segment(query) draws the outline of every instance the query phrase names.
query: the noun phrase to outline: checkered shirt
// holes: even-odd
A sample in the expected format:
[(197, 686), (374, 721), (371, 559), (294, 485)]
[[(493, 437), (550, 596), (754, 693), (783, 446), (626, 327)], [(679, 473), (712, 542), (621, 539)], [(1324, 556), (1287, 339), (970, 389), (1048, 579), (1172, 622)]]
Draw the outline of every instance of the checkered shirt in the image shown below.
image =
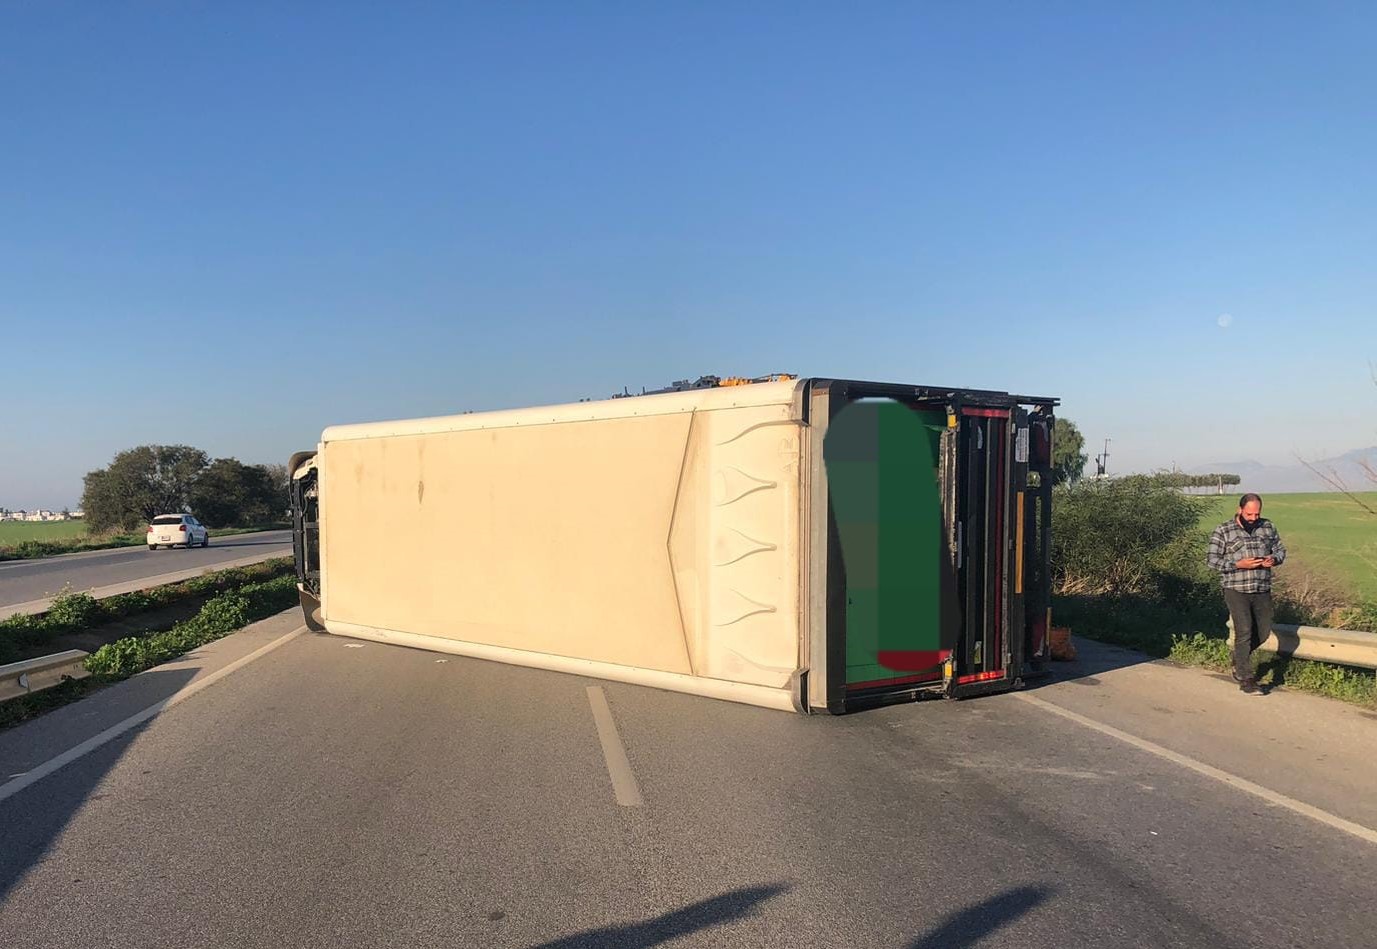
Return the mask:
[(1235, 563), (1240, 559), (1274, 557), (1277, 566), (1284, 562), (1286, 552), (1279, 535), (1273, 524), (1264, 518), (1260, 518), (1259, 523), (1250, 534), (1233, 519), (1215, 528), (1208, 544), (1207, 563), (1210, 568), (1220, 573), (1223, 588), (1248, 593), (1271, 592), (1272, 570), (1268, 568), (1238, 569)]

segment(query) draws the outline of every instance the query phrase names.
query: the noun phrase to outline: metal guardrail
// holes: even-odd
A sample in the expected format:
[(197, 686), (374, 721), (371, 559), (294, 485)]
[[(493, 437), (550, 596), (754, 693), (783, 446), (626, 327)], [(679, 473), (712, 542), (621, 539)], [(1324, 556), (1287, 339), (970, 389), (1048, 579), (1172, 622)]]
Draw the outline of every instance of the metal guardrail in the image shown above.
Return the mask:
[(1298, 658), (1377, 669), (1377, 633), (1281, 624), (1273, 624), (1273, 632), (1260, 648)]
[[(1271, 635), (1260, 645), (1260, 649), (1297, 658), (1372, 669), (1377, 669), (1377, 633), (1274, 623)], [(1233, 625), (1231, 617), (1227, 623), (1232, 638)]]
[(55, 686), (67, 679), (79, 679), (90, 675), (83, 664), (89, 653), (81, 650), (69, 650), (57, 654), (25, 660), (0, 666), (0, 701), (6, 700)]

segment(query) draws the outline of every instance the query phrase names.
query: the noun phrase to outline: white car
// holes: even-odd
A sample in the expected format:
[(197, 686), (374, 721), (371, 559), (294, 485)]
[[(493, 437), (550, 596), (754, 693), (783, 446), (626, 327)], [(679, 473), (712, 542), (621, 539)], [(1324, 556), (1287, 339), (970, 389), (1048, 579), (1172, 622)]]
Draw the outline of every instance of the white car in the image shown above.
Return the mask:
[(161, 515), (154, 517), (147, 530), (147, 544), (150, 551), (155, 550), (160, 546), (180, 546), (191, 547), (197, 545), (205, 548), (209, 543), (209, 530), (193, 517), (186, 514), (179, 515)]

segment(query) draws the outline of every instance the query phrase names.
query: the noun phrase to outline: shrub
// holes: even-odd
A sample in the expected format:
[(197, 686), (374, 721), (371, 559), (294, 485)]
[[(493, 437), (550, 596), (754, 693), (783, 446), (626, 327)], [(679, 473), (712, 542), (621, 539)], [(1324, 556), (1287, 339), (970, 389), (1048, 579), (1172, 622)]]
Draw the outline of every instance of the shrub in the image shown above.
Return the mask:
[(1341, 608), (1332, 613), (1330, 622), (1337, 628), (1370, 632), (1377, 632), (1377, 602), (1369, 602), (1356, 606)]
[(94, 675), (109, 678), (123, 678), (134, 674), (148, 667), (147, 656), (147, 641), (132, 636), (103, 646), (87, 658), (85, 664), (87, 669)]
[(54, 599), (46, 613), (47, 624), (69, 630), (81, 630), (91, 625), (103, 615), (102, 605), (87, 593), (73, 593), (65, 591)]
[(1177, 662), (1220, 670), (1228, 670), (1231, 666), (1231, 658), (1227, 639), (1217, 638), (1197, 632), (1187, 635), (1173, 635), (1169, 657)]
[(1052, 570), (1054, 589), (1060, 594), (1159, 594), (1172, 599), (1200, 597), (1200, 587), (1207, 579), (1197, 527), (1205, 501), (1184, 494), (1148, 476), (1132, 476), (1102, 481), (1085, 481), (1056, 488), (1053, 493)]
[(222, 594), (213, 598), (204, 605), (197, 618), (207, 632), (221, 633), (236, 629), (245, 624), (250, 613), (250, 602), (241, 590), (240, 592)]

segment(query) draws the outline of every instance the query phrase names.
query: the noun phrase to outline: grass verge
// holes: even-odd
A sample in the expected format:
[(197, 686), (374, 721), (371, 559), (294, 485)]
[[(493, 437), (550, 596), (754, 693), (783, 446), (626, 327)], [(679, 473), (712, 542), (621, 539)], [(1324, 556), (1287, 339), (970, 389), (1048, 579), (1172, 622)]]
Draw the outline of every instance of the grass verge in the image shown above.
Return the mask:
[(0, 729), (6, 728), (88, 695), (102, 687), (124, 679), (225, 636), (253, 622), (269, 617), (297, 603), (296, 576), (287, 573), (264, 580), (239, 583), (212, 596), (194, 616), (167, 629), (140, 636), (129, 636), (105, 645), (86, 659), (89, 678), (66, 682), (51, 689), (0, 703)]
[[(1053, 608), (1056, 625), (1071, 627), (1074, 633), (1089, 639), (1120, 645), (1185, 665), (1225, 672), (1230, 670), (1226, 625), (1227, 612), (1221, 603), (1216, 609), (1204, 604), (1177, 606), (1137, 596), (1055, 596)], [(1329, 697), (1368, 708), (1377, 708), (1377, 678), (1373, 671), (1282, 656), (1261, 651), (1256, 654), (1259, 680), (1264, 686), (1279, 686)], [(1370, 606), (1355, 611), (1355, 618), (1370, 617), (1373, 611)], [(1280, 616), (1277, 622), (1293, 622), (1295, 618)]]
[[(147, 544), (146, 532), (134, 532), (89, 536), (25, 540), (15, 544), (0, 546), (0, 561), (31, 559), (94, 550), (142, 546)], [(210, 529), (211, 537), (229, 536), (239, 534), (290, 529), (290, 523), (282, 522), (248, 527)]]
[(0, 665), (43, 654), (51, 642), (61, 636), (78, 632), (195, 598), (210, 598), (248, 584), (295, 576), (292, 558), (276, 558), (261, 563), (211, 572), (180, 582), (104, 598), (98, 600), (85, 593), (65, 593), (55, 598), (47, 613), (33, 615), (16, 615), (0, 621)]

